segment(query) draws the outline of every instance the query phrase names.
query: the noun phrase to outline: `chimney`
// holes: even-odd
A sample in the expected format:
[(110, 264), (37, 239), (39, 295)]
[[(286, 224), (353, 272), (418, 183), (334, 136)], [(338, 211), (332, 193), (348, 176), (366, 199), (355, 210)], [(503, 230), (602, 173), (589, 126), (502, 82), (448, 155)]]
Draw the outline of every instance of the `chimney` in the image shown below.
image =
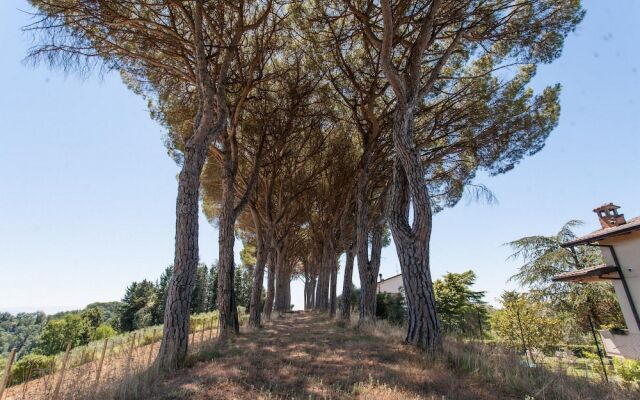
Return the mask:
[(610, 228), (626, 224), (626, 221), (623, 214), (618, 214), (618, 210), (620, 207), (612, 203), (608, 203), (601, 206), (593, 210), (598, 216), (600, 222), (603, 229)]

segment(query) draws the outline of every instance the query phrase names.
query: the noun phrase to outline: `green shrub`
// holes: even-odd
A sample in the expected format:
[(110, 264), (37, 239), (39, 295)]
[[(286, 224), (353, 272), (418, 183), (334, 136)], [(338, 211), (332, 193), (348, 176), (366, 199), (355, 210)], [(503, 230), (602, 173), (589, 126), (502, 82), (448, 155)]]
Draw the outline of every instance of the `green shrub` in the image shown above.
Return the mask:
[(566, 345), (567, 350), (571, 351), (575, 357), (580, 358), (587, 358), (587, 353), (596, 353), (597, 351), (595, 346), (593, 345)]
[(629, 359), (625, 359), (613, 358), (614, 367), (617, 375), (624, 380), (630, 382), (640, 381), (640, 361), (633, 360)]
[(380, 319), (384, 319), (394, 324), (401, 324), (407, 322), (407, 314), (404, 301), (404, 296), (400, 293), (396, 294), (390, 293), (378, 293), (376, 297), (376, 317)]
[(115, 329), (111, 326), (107, 324), (100, 324), (95, 330), (92, 335), (92, 340), (101, 340), (110, 337), (115, 336), (117, 333)]
[(11, 382), (14, 384), (24, 383), (27, 379), (34, 379), (50, 373), (54, 369), (55, 363), (55, 358), (51, 356), (40, 355), (36, 354), (28, 354), (15, 363), (11, 372)]

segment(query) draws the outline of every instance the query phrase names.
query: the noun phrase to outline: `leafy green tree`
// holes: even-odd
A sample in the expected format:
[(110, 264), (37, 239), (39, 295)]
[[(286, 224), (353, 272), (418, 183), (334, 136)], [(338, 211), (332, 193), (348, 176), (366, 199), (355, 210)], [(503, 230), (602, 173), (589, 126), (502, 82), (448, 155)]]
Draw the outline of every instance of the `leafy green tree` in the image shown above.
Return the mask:
[(247, 308), (249, 307), (251, 292), (251, 288), (253, 277), (253, 269), (251, 265), (242, 265), (237, 267), (234, 272), (234, 293), (236, 297), (236, 304), (243, 307)]
[(376, 297), (376, 318), (384, 319), (394, 324), (402, 324), (407, 322), (407, 311), (403, 294), (401, 293), (378, 293)]
[(514, 348), (527, 352), (534, 362), (532, 350), (539, 350), (545, 352), (551, 352), (557, 348), (562, 338), (562, 322), (549, 307), (540, 301), (527, 295), (514, 292), (504, 292), (501, 298), (502, 309), (496, 310), (491, 316), (491, 326), (498, 338)]
[(207, 311), (212, 311), (217, 309), (217, 293), (218, 271), (218, 262), (212, 264), (209, 270), (209, 274), (207, 294)]
[(196, 280), (192, 297), (191, 307), (190, 311), (193, 315), (193, 313), (201, 313), (207, 311), (207, 290), (208, 286), (209, 272), (208, 267), (204, 264), (199, 264), (197, 268), (196, 275)]
[(15, 347), (17, 350), (17, 357), (19, 358), (31, 352), (37, 345), (37, 341), (41, 331), (46, 321), (46, 315), (42, 312), (34, 313), (19, 313), (15, 316), (8, 313), (0, 313), (0, 357), (6, 357), (11, 349)]
[(104, 314), (100, 308), (96, 307), (86, 307), (81, 313), (81, 318), (84, 319), (88, 326), (94, 330), (104, 322)]
[(154, 324), (159, 324), (163, 323), (164, 319), (164, 315), (168, 292), (169, 285), (173, 270), (173, 266), (171, 265), (166, 267), (156, 284), (156, 289), (157, 303), (154, 309), (153, 316)]
[(106, 324), (103, 324), (99, 326), (93, 331), (91, 339), (94, 340), (101, 340), (110, 337), (115, 336), (117, 333), (115, 329), (110, 325)]
[(85, 311), (94, 308), (99, 309), (102, 315), (102, 322), (110, 325), (114, 328), (117, 329), (119, 322), (119, 316), (120, 310), (122, 306), (121, 302), (117, 301), (110, 302), (98, 302), (92, 303), (86, 306)]
[(485, 292), (481, 291), (472, 291), (471, 286), (475, 283), (476, 275), (472, 270), (461, 273), (446, 273), (442, 279), (434, 281), (434, 287), (437, 311), (444, 332), (449, 334), (469, 336), (476, 336), (482, 332), (482, 325), (486, 326), (488, 316), (485, 302), (483, 300)]
[(37, 349), (39, 353), (46, 355), (53, 355), (65, 350), (67, 343), (70, 341), (74, 347), (88, 343), (90, 328), (86, 320), (81, 317), (79, 313), (70, 313), (61, 318), (51, 319), (45, 325), (40, 336)]
[(123, 304), (120, 313), (120, 329), (124, 331), (130, 331), (147, 326), (153, 325), (154, 310), (157, 305), (157, 293), (155, 285), (146, 279), (140, 282), (134, 282), (128, 286), (122, 301)]
[(577, 238), (573, 230), (583, 223), (579, 221), (573, 220), (566, 223), (557, 234), (550, 236), (541, 235), (524, 237), (506, 244), (512, 248), (513, 252), (510, 258), (525, 261), (520, 267), (518, 273), (510, 278), (522, 286), (530, 290), (533, 296), (544, 302), (549, 302), (556, 311), (574, 317), (576, 322), (585, 333), (589, 328), (588, 318), (590, 314), (596, 325), (605, 325), (624, 326), (624, 322), (619, 305), (611, 284), (606, 282), (583, 285), (552, 281), (553, 277), (561, 273), (575, 270), (603, 263), (599, 248), (584, 246), (575, 247), (572, 251), (561, 246), (564, 242)]

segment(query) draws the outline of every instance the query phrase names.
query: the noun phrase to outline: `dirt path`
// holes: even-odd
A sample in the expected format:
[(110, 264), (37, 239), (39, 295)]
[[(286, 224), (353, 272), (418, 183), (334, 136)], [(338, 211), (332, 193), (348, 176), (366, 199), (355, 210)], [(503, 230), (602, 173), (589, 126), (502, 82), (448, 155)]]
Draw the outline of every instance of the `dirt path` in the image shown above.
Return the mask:
[(311, 398), (344, 399), (486, 399), (506, 398), (490, 388), (467, 377), (460, 377), (440, 366), (429, 365), (423, 355), (395, 338), (382, 338), (364, 334), (350, 327), (340, 327), (327, 319), (311, 313), (293, 313), (271, 323), (258, 332), (245, 333), (228, 344), (218, 345), (209, 355), (214, 359), (195, 365), (160, 383), (152, 397), (168, 399), (307, 399)]

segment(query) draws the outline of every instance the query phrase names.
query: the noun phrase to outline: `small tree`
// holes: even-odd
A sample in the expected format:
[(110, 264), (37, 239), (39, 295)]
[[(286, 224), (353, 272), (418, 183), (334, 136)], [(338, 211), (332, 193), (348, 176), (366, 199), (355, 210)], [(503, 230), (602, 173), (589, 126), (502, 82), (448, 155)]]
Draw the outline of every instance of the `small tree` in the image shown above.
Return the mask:
[(65, 350), (68, 341), (70, 341), (74, 347), (80, 345), (88, 343), (89, 339), (89, 327), (86, 321), (78, 313), (66, 314), (63, 318), (49, 320), (44, 327), (39, 339), (37, 349), (39, 353), (46, 355), (53, 355)]
[(472, 291), (471, 286), (475, 283), (476, 275), (472, 270), (461, 273), (446, 273), (443, 278), (434, 282), (434, 288), (437, 312), (441, 320), (443, 331), (450, 334), (468, 336), (477, 335), (481, 333), (482, 329), (481, 324), (485, 324), (488, 316), (486, 307), (483, 299), (485, 292), (481, 291)]
[(538, 350), (548, 352), (555, 350), (562, 339), (561, 321), (555, 317), (548, 307), (540, 301), (536, 301), (529, 296), (513, 292), (504, 292), (501, 298), (502, 309), (496, 311), (491, 318), (491, 325), (497, 336), (512, 347), (519, 349), (529, 354), (534, 362), (532, 350)]
[(209, 283), (209, 272), (208, 267), (204, 264), (199, 264), (197, 268), (196, 275), (196, 280), (193, 292), (190, 313), (201, 313), (206, 311), (207, 307), (207, 290)]
[(151, 325), (153, 322), (154, 307), (157, 305), (156, 288), (152, 282), (145, 279), (140, 282), (134, 282), (127, 287), (120, 313), (120, 329), (124, 331), (131, 331), (142, 327)]
[(557, 234), (549, 236), (538, 235), (524, 237), (506, 244), (514, 251), (510, 258), (524, 261), (517, 274), (510, 279), (531, 290), (532, 295), (541, 300), (550, 304), (556, 312), (570, 315), (574, 318), (573, 325), (579, 327), (583, 333), (589, 330), (589, 315), (597, 325), (607, 325), (624, 326), (624, 320), (611, 283), (607, 282), (596, 282), (583, 285), (552, 281), (553, 277), (561, 273), (603, 263), (599, 249), (588, 246), (578, 246), (571, 250), (562, 247), (563, 243), (575, 239), (574, 228), (583, 225), (581, 221), (572, 220), (566, 223)]

